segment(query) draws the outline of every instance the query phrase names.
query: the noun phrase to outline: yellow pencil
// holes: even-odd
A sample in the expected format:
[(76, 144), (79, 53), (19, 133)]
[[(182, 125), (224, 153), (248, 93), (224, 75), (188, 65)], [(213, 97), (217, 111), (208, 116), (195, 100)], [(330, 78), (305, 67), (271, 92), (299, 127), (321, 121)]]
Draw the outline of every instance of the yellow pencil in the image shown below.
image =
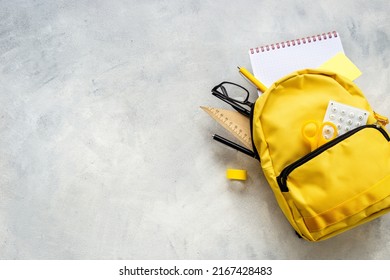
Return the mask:
[(248, 70), (243, 67), (236, 67), (238, 68), (240, 73), (241, 73), (250, 81), (261, 91), (264, 92), (267, 90), (267, 87), (263, 84), (251, 74)]

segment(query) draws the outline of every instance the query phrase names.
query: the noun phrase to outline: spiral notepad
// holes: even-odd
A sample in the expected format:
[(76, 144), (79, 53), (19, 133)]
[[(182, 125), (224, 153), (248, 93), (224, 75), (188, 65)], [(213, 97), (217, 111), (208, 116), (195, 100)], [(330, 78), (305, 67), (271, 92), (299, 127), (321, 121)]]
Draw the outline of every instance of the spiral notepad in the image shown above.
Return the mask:
[(295, 71), (307, 68), (316, 68), (340, 52), (344, 53), (339, 34), (334, 31), (319, 35), (311, 36), (299, 39), (290, 40), (283, 42), (272, 44), (250, 49), (249, 52), (252, 69), (255, 77), (259, 79), (262, 83), (268, 87), (273, 83), (286, 75)]

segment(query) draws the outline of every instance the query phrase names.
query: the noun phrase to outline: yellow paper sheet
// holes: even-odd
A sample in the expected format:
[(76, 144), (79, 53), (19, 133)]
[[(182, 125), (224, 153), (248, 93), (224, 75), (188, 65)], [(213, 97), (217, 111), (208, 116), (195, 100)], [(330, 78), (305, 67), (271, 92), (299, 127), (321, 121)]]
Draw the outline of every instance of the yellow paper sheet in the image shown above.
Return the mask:
[(362, 73), (361, 72), (357, 67), (346, 55), (342, 53), (338, 53), (333, 57), (319, 67), (317, 68), (320, 69), (331, 71), (339, 74), (346, 77), (352, 81), (359, 77)]

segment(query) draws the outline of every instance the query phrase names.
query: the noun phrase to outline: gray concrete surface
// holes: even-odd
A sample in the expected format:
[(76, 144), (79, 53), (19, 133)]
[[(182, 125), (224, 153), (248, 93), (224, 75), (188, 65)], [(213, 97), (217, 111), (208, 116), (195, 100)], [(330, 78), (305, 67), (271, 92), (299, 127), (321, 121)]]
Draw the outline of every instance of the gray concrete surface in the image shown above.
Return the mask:
[[(224, 106), (210, 94), (210, 88), (224, 80), (246, 83), (237, 72), (236, 65), (250, 67), (247, 50), (251, 47), (335, 30), (339, 32), (347, 55), (362, 70), (363, 75), (356, 81), (377, 111), (389, 116), (390, 94), (389, 81), (390, 35), (389, 22), (390, 6), (387, 0), (365, 1), (249, 1), (84, 1), (17, 0), (0, 2), (0, 259), (390, 259), (390, 216), (386, 216), (327, 241), (313, 244), (297, 238), (279, 209), (256, 161), (214, 142), (210, 137), (214, 132), (226, 135), (223, 130), (199, 109), (199, 105)], [(226, 168), (247, 169), (249, 177), (245, 183), (231, 183), (224, 178)], [(257, 94), (252, 87), (252, 99)]]

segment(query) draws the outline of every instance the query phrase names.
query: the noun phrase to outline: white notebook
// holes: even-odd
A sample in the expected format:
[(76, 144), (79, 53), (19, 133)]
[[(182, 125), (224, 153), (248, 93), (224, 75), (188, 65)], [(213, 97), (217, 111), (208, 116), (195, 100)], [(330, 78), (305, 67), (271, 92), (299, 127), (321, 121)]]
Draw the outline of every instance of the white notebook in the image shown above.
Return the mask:
[(307, 68), (316, 68), (340, 52), (344, 53), (339, 34), (334, 31), (319, 35), (311, 36), (263, 46), (255, 48), (249, 50), (250, 59), (254, 76), (260, 80), (265, 86), (269, 87), (277, 80), (295, 71)]

